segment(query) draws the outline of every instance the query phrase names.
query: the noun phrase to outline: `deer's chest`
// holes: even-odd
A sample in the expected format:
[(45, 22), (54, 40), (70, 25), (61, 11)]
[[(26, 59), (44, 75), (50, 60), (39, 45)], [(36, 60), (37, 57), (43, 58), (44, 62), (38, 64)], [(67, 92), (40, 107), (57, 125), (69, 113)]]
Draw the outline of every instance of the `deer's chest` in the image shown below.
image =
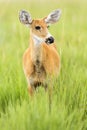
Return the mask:
[(39, 60), (37, 59), (35, 62), (34, 69), (34, 73), (37, 78), (39, 78), (43, 76), (45, 76), (46, 72), (45, 73), (45, 69)]
[(35, 86), (39, 86), (39, 85), (44, 83), (46, 77), (46, 73), (44, 67), (43, 66), (39, 66), (39, 62), (38, 60), (36, 65), (34, 65), (34, 70), (29, 79), (31, 85)]

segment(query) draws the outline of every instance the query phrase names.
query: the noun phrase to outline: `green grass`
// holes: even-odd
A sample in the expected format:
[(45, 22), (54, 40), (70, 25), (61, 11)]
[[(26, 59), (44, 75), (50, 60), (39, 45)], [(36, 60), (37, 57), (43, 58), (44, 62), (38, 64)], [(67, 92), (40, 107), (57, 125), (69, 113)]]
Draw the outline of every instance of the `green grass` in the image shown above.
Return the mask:
[[(53, 0), (52, 1), (48, 0), (41, 1), (37, 0), (37, 1), (34, 0), (29, 2), (27, 1), (23, 2), (19, 1), (7, 2), (0, 2), (0, 130), (87, 130), (87, 8), (87, 4), (86, 0), (81, 1), (81, 0), (74, 1), (65, 0), (61, 1)], [(58, 8), (62, 8), (62, 16), (60, 20), (57, 24), (51, 26), (49, 30), (53, 35), (56, 38), (58, 50), (61, 56), (61, 70), (60, 75), (54, 85), (53, 95), (52, 100), (52, 110), (50, 114), (49, 112), (48, 95), (45, 93), (43, 88), (40, 88), (38, 93), (35, 94), (33, 101), (29, 98), (27, 90), (27, 83), (23, 72), (22, 63), (22, 57), (25, 50), (28, 46), (29, 36), (29, 29), (24, 26), (19, 22), (18, 15), (18, 11), (23, 8), (30, 11), (34, 18), (38, 18), (46, 16), (51, 10)]]

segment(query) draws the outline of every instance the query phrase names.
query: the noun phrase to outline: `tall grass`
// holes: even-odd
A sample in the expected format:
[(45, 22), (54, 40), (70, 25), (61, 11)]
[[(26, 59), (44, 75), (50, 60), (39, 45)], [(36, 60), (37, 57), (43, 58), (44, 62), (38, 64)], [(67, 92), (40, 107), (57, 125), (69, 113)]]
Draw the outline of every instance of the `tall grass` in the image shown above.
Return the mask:
[[(71, 1), (67, 0), (61, 1), (48, 1), (35, 0), (33, 1), (10, 1), (6, 2), (4, 1), (0, 2), (0, 130), (86, 130), (87, 128), (87, 42), (87, 13), (87, 2), (84, 0), (83, 1), (79, 0), (75, 1), (75, 0)], [(49, 113), (48, 97), (47, 93), (45, 93), (43, 88), (39, 89), (38, 93), (35, 93), (35, 96), (32, 102), (30, 98), (29, 98), (27, 90), (27, 85), (22, 66), (22, 56), (25, 50), (28, 46), (29, 36), (29, 29), (24, 26), (20, 24), (18, 17), (18, 11), (23, 8), (30, 11), (33, 17), (36, 18), (45, 17), (48, 13), (54, 9), (58, 8), (62, 8), (62, 16), (60, 20), (57, 24), (51, 26), (49, 30), (53, 35), (56, 38), (58, 50), (61, 56), (61, 70), (60, 75), (57, 80), (58, 81), (54, 83), (54, 87), (52, 99), (52, 110), (50, 114)]]

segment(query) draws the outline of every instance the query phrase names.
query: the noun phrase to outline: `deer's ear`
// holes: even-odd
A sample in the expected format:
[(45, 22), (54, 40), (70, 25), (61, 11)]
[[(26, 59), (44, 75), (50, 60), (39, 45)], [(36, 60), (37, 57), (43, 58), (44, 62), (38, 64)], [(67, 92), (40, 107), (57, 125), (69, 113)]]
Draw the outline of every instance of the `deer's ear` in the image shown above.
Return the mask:
[(47, 24), (52, 24), (57, 22), (60, 18), (61, 14), (61, 10), (59, 9), (53, 11), (44, 19)]
[(21, 10), (19, 13), (19, 18), (20, 22), (26, 25), (28, 25), (32, 23), (32, 19), (30, 14), (26, 11), (25, 10)]

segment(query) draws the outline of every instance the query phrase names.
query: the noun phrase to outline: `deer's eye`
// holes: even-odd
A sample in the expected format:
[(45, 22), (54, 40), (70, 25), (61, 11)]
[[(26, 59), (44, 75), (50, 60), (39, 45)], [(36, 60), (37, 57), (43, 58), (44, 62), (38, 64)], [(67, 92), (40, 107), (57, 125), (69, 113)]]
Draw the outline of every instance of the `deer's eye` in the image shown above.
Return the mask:
[(40, 30), (42, 28), (40, 26), (36, 26), (35, 28), (36, 30)]

